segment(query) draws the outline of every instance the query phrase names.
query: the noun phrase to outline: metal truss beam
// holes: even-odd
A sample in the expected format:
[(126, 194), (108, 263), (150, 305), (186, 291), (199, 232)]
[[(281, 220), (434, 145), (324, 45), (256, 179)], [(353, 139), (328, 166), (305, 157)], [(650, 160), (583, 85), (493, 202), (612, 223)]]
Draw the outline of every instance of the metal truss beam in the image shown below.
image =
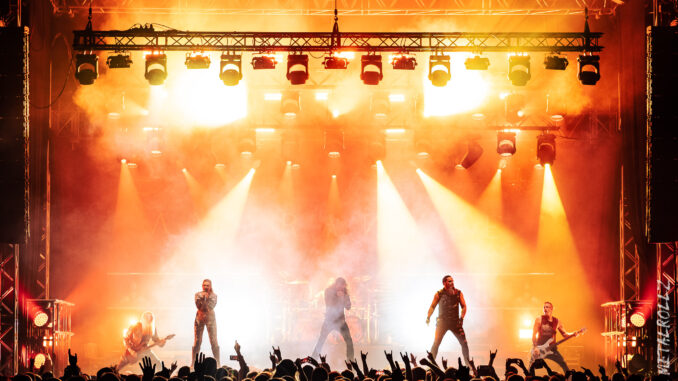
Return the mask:
[(624, 169), (622, 165), (621, 172), (621, 186), (619, 212), (620, 221), (619, 222), (619, 232), (620, 244), (619, 242), (620, 258), (619, 268), (620, 272), (619, 279), (620, 294), (621, 300), (638, 300), (640, 297), (640, 262), (638, 249), (633, 234), (631, 221), (629, 220), (630, 213), (628, 209), (629, 205), (629, 201), (624, 186)]
[[(619, 2), (608, 0), (490, 0), (483, 1), (473, 0), (339, 0), (337, 6), (342, 16), (497, 16), (582, 15), (586, 6), (592, 16), (614, 15)], [(158, 0), (100, 0), (93, 4), (93, 12), (100, 14), (175, 15), (221, 15), (264, 16), (333, 16), (334, 0), (233, 0), (225, 7), (223, 2), (212, 0), (176, 0), (172, 1)], [(89, 1), (79, 0), (50, 0), (56, 14), (87, 14)]]
[(325, 52), (338, 49), (362, 52), (555, 52), (599, 52), (604, 48), (597, 43), (603, 33), (467, 33), (463, 32), (445, 33), (340, 33), (340, 41), (334, 33), (248, 32), (196, 32), (172, 30), (164, 31), (156, 31), (151, 28), (135, 28), (125, 31), (93, 31), (86, 30), (74, 31), (74, 49), (80, 51), (122, 51), (145, 50), (183, 51), (273, 52), (280, 51), (302, 52)]
[(11, 377), (16, 373), (18, 362), (18, 353), (16, 349), (18, 342), (18, 291), (19, 244), (1, 244), (0, 247), (0, 374)]

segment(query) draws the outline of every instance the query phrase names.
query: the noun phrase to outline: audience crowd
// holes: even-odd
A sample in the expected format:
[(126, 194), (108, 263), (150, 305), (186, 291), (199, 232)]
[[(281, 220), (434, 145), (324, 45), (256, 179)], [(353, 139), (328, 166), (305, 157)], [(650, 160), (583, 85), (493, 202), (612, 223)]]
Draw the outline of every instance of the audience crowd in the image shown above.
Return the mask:
[[(218, 367), (216, 360), (201, 353), (197, 354), (192, 369), (188, 366), (177, 367), (176, 361), (168, 369), (162, 361), (159, 370), (149, 357), (143, 357), (136, 374), (123, 374), (113, 367), (102, 368), (93, 375), (83, 374), (78, 365), (78, 357), (69, 351), (69, 365), (64, 369), (62, 377), (58, 378), (51, 372), (43, 369), (15, 375), (11, 381), (649, 381), (670, 381), (678, 378), (664, 375), (631, 374), (617, 362), (613, 375), (609, 378), (604, 367), (599, 365), (598, 374), (589, 369), (570, 370), (563, 374), (552, 370), (544, 360), (537, 360), (528, 368), (521, 359), (507, 358), (505, 366), (505, 374), (501, 377), (495, 370), (494, 361), (498, 352), (490, 352), (489, 364), (476, 365), (472, 360), (467, 368), (459, 358), (456, 364), (450, 364), (443, 358), (439, 364), (430, 352), (426, 358), (418, 360), (412, 354), (402, 353), (394, 359), (393, 352), (383, 352), (390, 367), (380, 370), (372, 368), (368, 365), (368, 354), (361, 352), (360, 364), (357, 359), (345, 362), (343, 369), (332, 369), (326, 360), (326, 356), (319, 356), (318, 360), (312, 357), (289, 359), (283, 358), (280, 348), (274, 348), (270, 355), (270, 366), (262, 369), (256, 369), (248, 365), (240, 350), (240, 345), (236, 342), (235, 346), (238, 368), (233, 368), (226, 366)], [(124, 369), (129, 370), (132, 366)]]

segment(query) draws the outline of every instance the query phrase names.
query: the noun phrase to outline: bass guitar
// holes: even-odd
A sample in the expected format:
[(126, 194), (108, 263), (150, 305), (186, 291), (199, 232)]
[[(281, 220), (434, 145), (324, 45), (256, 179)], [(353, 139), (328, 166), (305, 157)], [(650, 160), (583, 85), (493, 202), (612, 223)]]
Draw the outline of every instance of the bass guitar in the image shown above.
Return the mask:
[(586, 332), (587, 328), (583, 328), (573, 333), (573, 335), (563, 339), (554, 343), (554, 337), (551, 337), (548, 341), (543, 344), (532, 348), (532, 359), (535, 360), (539, 359), (543, 359), (547, 356), (553, 353), (557, 346), (570, 339), (581, 335)]

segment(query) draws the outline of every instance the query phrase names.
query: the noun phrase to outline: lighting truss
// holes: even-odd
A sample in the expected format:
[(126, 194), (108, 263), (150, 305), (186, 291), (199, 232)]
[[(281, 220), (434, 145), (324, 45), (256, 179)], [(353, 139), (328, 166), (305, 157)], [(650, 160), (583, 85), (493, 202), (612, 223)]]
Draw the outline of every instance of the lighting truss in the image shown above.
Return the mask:
[[(530, 16), (579, 15), (583, 13), (582, 0), (562, 0), (549, 2), (542, 0), (506, 0), (489, 2), (433, 0), (426, 1), (416, 0), (364, 0), (362, 1), (341, 1), (342, 14), (349, 16), (475, 16)], [(210, 7), (200, 7), (191, 3), (181, 7), (176, 7), (174, 2), (163, 0), (98, 0), (93, 13), (109, 14), (184, 15), (224, 15), (247, 16), (261, 15), (268, 16), (332, 16), (332, 9), (325, 6), (326, 2), (318, 1), (305, 1), (291, 2), (287, 0), (239, 0), (233, 3), (225, 2), (212, 2)], [(50, 0), (55, 13), (61, 15), (86, 14), (88, 8), (84, 0)], [(585, 0), (589, 13), (597, 16), (614, 15), (619, 3), (607, 0)]]
[(379, 33), (346, 32), (338, 35), (331, 32), (199, 32), (172, 30), (155, 31), (152, 27), (137, 27), (125, 31), (109, 30), (80, 30), (74, 31), (73, 49), (77, 51), (146, 51), (151, 50), (174, 51), (287, 52), (324, 52), (336, 50), (338, 46), (345, 50), (359, 52), (409, 52), (529, 52), (600, 52), (603, 48), (598, 41), (602, 33), (587, 32), (549, 33), (469, 33), (465, 32), (433, 33), (425, 32)]

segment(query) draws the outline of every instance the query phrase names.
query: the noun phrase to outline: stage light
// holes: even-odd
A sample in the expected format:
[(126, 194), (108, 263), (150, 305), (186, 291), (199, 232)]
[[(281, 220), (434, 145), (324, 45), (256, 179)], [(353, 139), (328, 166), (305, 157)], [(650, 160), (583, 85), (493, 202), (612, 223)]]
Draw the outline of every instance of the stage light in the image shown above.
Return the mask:
[(242, 78), (242, 55), (236, 55), (222, 54), (220, 58), (220, 73), (219, 78), (223, 81), (225, 85), (229, 86), (233, 86), (237, 85)]
[(525, 115), (526, 97), (522, 94), (512, 93), (504, 98), (505, 104), (505, 116), (507, 122), (515, 125), (519, 123), (524, 119)]
[(390, 107), (389, 99), (385, 94), (381, 93), (377, 93), (372, 95), (371, 102), (371, 110), (374, 118), (379, 119), (385, 119), (388, 115)]
[(238, 152), (243, 156), (249, 156), (253, 155), (256, 151), (257, 147), (256, 146), (256, 131), (253, 129), (246, 129), (241, 132), (239, 137), (238, 146)]
[(49, 315), (44, 311), (40, 310), (38, 310), (34, 313), (33, 317), (33, 321), (34, 325), (38, 327), (42, 327), (46, 325), (49, 319)]
[(405, 100), (405, 95), (403, 94), (395, 93), (391, 93), (393, 94), (389, 94), (389, 101), (392, 103), (397, 103), (404, 102)]
[(488, 70), (490, 63), (488, 58), (476, 55), (472, 58), (467, 58), (465, 61), (465, 66), (467, 70)]
[(275, 69), (277, 62), (275, 57), (262, 55), (263, 56), (253, 56), (251, 63), (254, 70), (271, 69)]
[(323, 65), (325, 69), (346, 69), (348, 64), (348, 58), (331, 55), (330, 56), (326, 56), (324, 59)]
[(76, 57), (75, 76), (81, 85), (89, 85), (93, 84), (98, 77), (98, 57), (94, 54), (77, 54)]
[(281, 111), (286, 118), (295, 118), (300, 111), (300, 96), (298, 92), (288, 91), (283, 94), (281, 101)]
[(361, 58), (361, 73), (360, 77), (364, 84), (369, 85), (378, 85), (383, 78), (382, 68), (381, 55), (363, 55)]
[(149, 82), (149, 84), (155, 86), (162, 85), (167, 77), (167, 58), (165, 54), (160, 53), (158, 54), (150, 54), (146, 55), (145, 68), (145, 77)]
[(441, 87), (445, 86), (451, 78), (450, 67), (450, 57), (446, 55), (434, 55), (430, 56), (429, 63), (429, 73), (428, 78), (434, 86)]
[(125, 68), (129, 68), (132, 63), (131, 57), (129, 55), (121, 54), (116, 55), (108, 56), (106, 62), (108, 67), (112, 69)]
[(464, 169), (470, 168), (474, 163), (478, 161), (481, 156), (482, 156), (483, 150), (482, 146), (475, 140), (469, 140), (467, 143), (467, 151), (460, 164)]
[(324, 132), (324, 150), (330, 158), (339, 158), (344, 148), (344, 140), (343, 131), (335, 129), (326, 129)]
[(497, 152), (502, 156), (510, 156), (516, 153), (516, 133), (509, 131), (498, 131), (497, 138)]
[(299, 85), (304, 84), (309, 77), (308, 68), (308, 55), (302, 54), (289, 54), (287, 62), (287, 73), (286, 78), (290, 81), (292, 85)]
[(596, 55), (580, 55), (578, 58), (578, 78), (583, 85), (595, 85), (600, 78), (600, 67), (599, 63), (600, 57)]
[(264, 100), (267, 101), (280, 101), (282, 98), (282, 93), (278, 92), (276, 93), (264, 93)]
[(425, 159), (430, 157), (431, 150), (432, 146), (431, 139), (431, 135), (430, 131), (418, 129), (419, 130), (415, 130), (414, 139), (414, 144), (415, 152), (418, 158)]
[(379, 160), (384, 160), (386, 155), (386, 144), (385, 135), (382, 133), (376, 133), (371, 136), (369, 147), (369, 158), (370, 162), (375, 162)]
[(549, 133), (544, 133), (537, 136), (537, 157), (541, 165), (545, 166), (546, 164), (553, 165), (556, 155), (556, 135)]
[(415, 57), (410, 57), (403, 55), (400, 56), (396, 56), (392, 58), (392, 65), (394, 70), (414, 70), (417, 64)]
[(508, 72), (508, 78), (514, 86), (525, 86), (531, 77), (530, 60), (530, 56), (525, 56), (513, 55), (509, 57)]
[(284, 131), (281, 140), (281, 149), (282, 157), (287, 163), (287, 165), (291, 165), (296, 162), (298, 162), (299, 150), (299, 134), (289, 131)]
[(211, 63), (209, 56), (203, 53), (197, 53), (187, 53), (185, 63), (187, 69), (208, 69)]
[(566, 100), (565, 96), (560, 96), (551, 94), (547, 94), (547, 98), (546, 111), (550, 118), (554, 122), (562, 122), (567, 114), (567, 107)]
[(34, 363), (33, 365), (35, 369), (40, 369), (44, 364), (45, 366), (46, 360), (47, 358), (45, 354), (41, 353), (39, 353), (35, 355), (34, 359)]
[(640, 311), (633, 311), (629, 318), (630, 323), (634, 326), (639, 328), (643, 327), (646, 323), (647, 319), (644, 312)]
[(569, 63), (566, 57), (555, 55), (547, 55), (544, 60), (545, 69), (550, 70), (566, 70)]

